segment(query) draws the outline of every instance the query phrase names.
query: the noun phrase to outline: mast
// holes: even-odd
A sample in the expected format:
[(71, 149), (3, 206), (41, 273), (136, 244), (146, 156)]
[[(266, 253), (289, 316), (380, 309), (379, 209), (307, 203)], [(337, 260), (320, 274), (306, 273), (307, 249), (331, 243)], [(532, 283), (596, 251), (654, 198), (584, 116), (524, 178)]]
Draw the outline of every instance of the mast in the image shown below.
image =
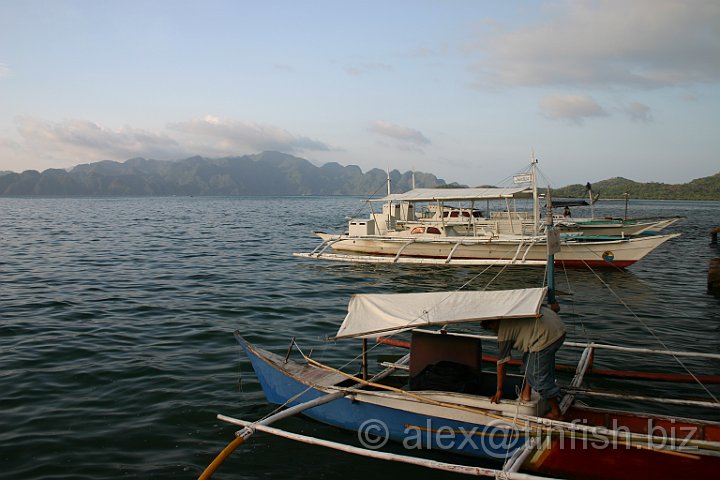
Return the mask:
[(594, 219), (594, 206), (592, 192), (592, 187), (591, 185), (588, 181), (586, 184), (586, 188), (588, 192), (590, 205), (591, 207), (591, 219)]
[[(394, 229), (394, 224), (393, 205), (392, 200), (388, 200), (385, 204), (383, 213), (385, 218), (385, 233), (393, 229)], [(389, 167), (386, 169), (387, 175), (387, 196), (389, 197), (391, 194), (391, 180), (390, 176)]]
[(552, 306), (557, 304), (555, 293), (554, 268), (554, 254), (560, 251), (559, 231), (556, 230), (553, 224), (552, 205), (551, 189), (548, 184), (547, 193), (547, 212), (546, 227), (547, 249), (547, 279), (548, 291), (547, 295), (548, 305)]
[[(537, 184), (536, 173), (536, 166), (538, 161), (535, 159), (534, 151), (532, 152), (531, 167), (532, 186), (533, 192), (533, 204), (534, 236), (538, 236), (539, 232), (539, 225), (540, 219), (539, 204)], [(552, 217), (552, 211), (548, 214)]]
[(628, 218), (627, 214), (628, 210), (628, 200), (630, 195), (629, 192), (624, 192), (623, 195), (625, 200), (624, 219), (626, 222)]

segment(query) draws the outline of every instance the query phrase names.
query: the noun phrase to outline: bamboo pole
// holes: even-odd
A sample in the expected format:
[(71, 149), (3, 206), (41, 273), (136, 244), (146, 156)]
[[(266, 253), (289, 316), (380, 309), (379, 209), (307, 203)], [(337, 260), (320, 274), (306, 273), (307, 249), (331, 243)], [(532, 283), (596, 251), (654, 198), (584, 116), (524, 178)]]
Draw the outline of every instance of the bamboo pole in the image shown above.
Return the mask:
[[(595, 342), (585, 343), (581, 342), (565, 341), (563, 347), (585, 348), (590, 346), (596, 349), (604, 349), (634, 353), (642, 353), (662, 355), (681, 356), (697, 358), (704, 358), (720, 360), (720, 354), (700, 352), (680, 351), (662, 350), (634, 347), (627, 347), (609, 344), (593, 343)], [(447, 335), (454, 335), (485, 340), (497, 340), (497, 336), (493, 335), (463, 334), (447, 333)], [(428, 330), (422, 330), (427, 332), (434, 333)]]
[(199, 476), (197, 480), (209, 480), (219, 467), (230, 455), (234, 450), (245, 442), (254, 432), (258, 426), (268, 425), (311, 408), (330, 402), (345, 396), (351, 392), (347, 391), (340, 391), (313, 399), (277, 413), (266, 418), (254, 424), (246, 424), (244, 429), (238, 432), (236, 438), (221, 451), (218, 455)]
[[(328, 394), (300, 404), (279, 412), (245, 428), (241, 431), (237, 432), (237, 437), (227, 446), (218, 455), (198, 478), (198, 480), (207, 480), (211, 478), (214, 473), (236, 448), (242, 445), (254, 432), (256, 426), (265, 426), (317, 406), (325, 404), (353, 393), (356, 389), (352, 389), (342, 390)], [(395, 371), (395, 367), (389, 367), (376, 375), (370, 380), (379, 380), (386, 377)], [(407, 363), (410, 357), (408, 353), (396, 363), (401, 364)], [(222, 416), (218, 414), (218, 419)]]
[[(533, 475), (499, 470), (488, 468), (447, 463), (433, 460), (367, 449), (299, 434), (263, 425), (254, 427), (260, 431), (307, 444), (329, 448), (366, 457), (415, 465), (432, 469), (468, 475), (501, 478), (512, 480), (554, 480), (549, 477), (541, 477)], [(251, 425), (250, 423), (239, 419), (218, 415), (218, 419), (241, 426)]]
[(595, 391), (579, 388), (568, 388), (564, 390), (572, 395), (591, 396), (609, 398), (628, 400), (646, 401), (651, 402), (676, 405), (703, 407), (720, 409), (720, 403), (696, 400), (652, 397), (637, 395), (618, 394), (611, 392), (603, 392)]
[(366, 381), (369, 377), (368, 368), (368, 342), (366, 338), (362, 338), (362, 379)]

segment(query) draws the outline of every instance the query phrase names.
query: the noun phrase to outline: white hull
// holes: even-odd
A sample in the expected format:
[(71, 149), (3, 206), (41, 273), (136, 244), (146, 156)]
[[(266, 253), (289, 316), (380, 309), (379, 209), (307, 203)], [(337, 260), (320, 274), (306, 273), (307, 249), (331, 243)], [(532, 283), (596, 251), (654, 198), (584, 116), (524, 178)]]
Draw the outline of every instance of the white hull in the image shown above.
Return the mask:
[[(526, 238), (510, 237), (476, 237), (472, 238), (427, 236), (418, 237), (400, 236), (354, 236), (317, 233), (324, 242), (337, 253), (375, 257), (408, 258), (432, 258), (456, 261), (467, 260), (480, 260), (522, 264), (526, 263), (545, 264), (547, 257), (547, 247), (544, 237), (530, 237)], [(561, 242), (560, 251), (555, 254), (555, 262), (570, 265), (608, 266), (626, 267), (638, 261), (668, 240), (680, 234), (671, 234), (598, 241), (584, 241), (577, 239), (569, 239)], [(307, 256), (322, 258), (324, 251)]]

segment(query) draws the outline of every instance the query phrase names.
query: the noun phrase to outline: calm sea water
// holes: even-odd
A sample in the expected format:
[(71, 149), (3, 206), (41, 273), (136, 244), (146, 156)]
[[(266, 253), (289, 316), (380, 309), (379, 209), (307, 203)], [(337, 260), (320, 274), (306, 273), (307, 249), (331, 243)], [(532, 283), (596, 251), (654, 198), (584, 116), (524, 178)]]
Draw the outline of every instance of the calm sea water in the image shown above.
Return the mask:
[[(335, 365), (358, 352), (355, 343), (332, 345), (322, 340), (338, 328), (351, 294), (358, 292), (390, 292), (455, 289), (472, 279), (471, 288), (484, 287), (500, 270), (453, 267), (365, 266), (317, 262), (291, 257), (293, 251), (310, 251), (317, 243), (311, 231), (342, 229), (346, 218), (361, 209), (360, 198), (0, 198), (0, 470), (5, 478), (195, 478), (231, 439), (235, 428), (214, 419), (217, 412), (251, 420), (270, 412), (248, 363), (231, 335), (236, 328), (253, 342), (282, 353), (294, 335), (305, 350), (314, 349), (314, 356)], [(634, 216), (679, 215), (686, 217), (669, 230), (684, 233), (626, 271), (557, 271), (563, 312), (571, 339), (714, 352), (720, 351), (720, 299), (705, 294), (708, 260), (720, 255), (719, 247), (710, 245), (710, 228), (720, 226), (720, 202), (632, 202), (630, 209)], [(215, 477), (229, 479), (292, 478), (366, 478), (370, 471), (375, 477), (441, 475), (294, 444), (258, 433), (223, 465)], [(602, 354), (596, 360), (597, 367), (684, 371), (670, 359), (636, 360), (619, 354)], [(493, 288), (536, 286), (543, 280), (541, 269), (509, 269), (493, 282)], [(353, 436), (297, 417), (280, 424), (285, 428), (353, 443)], [(700, 398), (706, 394), (696, 386), (649, 385), (623, 386), (648, 395), (682, 393)], [(718, 362), (685, 361), (695, 373), (720, 374)], [(598, 215), (622, 215), (623, 203), (606, 202), (597, 208)], [(616, 381), (594, 382), (605, 389), (620, 386)], [(575, 353), (562, 349), (562, 360), (576, 360)], [(717, 419), (717, 413), (703, 412), (704, 417)]]

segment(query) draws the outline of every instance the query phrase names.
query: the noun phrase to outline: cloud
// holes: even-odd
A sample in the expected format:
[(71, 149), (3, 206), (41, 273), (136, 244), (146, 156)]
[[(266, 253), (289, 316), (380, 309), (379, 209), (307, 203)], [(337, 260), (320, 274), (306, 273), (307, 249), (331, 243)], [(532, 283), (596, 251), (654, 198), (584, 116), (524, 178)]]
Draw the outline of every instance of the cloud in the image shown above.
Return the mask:
[[(120, 129), (111, 129), (90, 121), (71, 119), (55, 122), (28, 117), (16, 117), (16, 125), (20, 140), (0, 139), (0, 157), (12, 159), (14, 170), (24, 170), (29, 164), (42, 165), (46, 168), (73, 165), (106, 159), (120, 161), (139, 156), (163, 160), (171, 160), (193, 155), (214, 156), (226, 156), (239, 155), (266, 150), (276, 150), (286, 152), (327, 151), (331, 148), (324, 143), (307, 137), (294, 135), (279, 127), (248, 122), (228, 121), (211, 116), (168, 125), (167, 130), (155, 132), (126, 126)], [(3, 165), (3, 169), (10, 167)]]
[(618, 0), (567, 0), (547, 5), (539, 15), (541, 20), (512, 31), (497, 31), (494, 27), (477, 45), (484, 55), (483, 63), (471, 67), (477, 74), (477, 86), (511, 87), (516, 86), (559, 86), (657, 88), (717, 82), (720, 76), (720, 2), (663, 0), (636, 0), (629, 2)]
[(392, 67), (386, 64), (380, 63), (367, 63), (359, 65), (345, 67), (345, 71), (350, 75), (354, 76), (358, 76), (363, 75), (369, 73), (381, 71), (391, 71)]
[(592, 97), (583, 95), (549, 95), (542, 98), (540, 102), (540, 108), (541, 114), (548, 118), (565, 121), (576, 124), (582, 124), (586, 118), (608, 116), (605, 111)]
[(272, 150), (288, 152), (319, 151), (327, 151), (332, 150), (327, 144), (307, 137), (295, 136), (286, 130), (279, 127), (251, 122), (222, 120), (216, 117), (207, 116), (202, 119), (195, 119), (188, 122), (176, 123), (168, 125), (169, 129), (187, 136), (193, 146), (204, 151), (214, 150), (216, 155), (227, 154), (232, 151), (237, 152)]
[(178, 141), (164, 134), (155, 133), (126, 126), (118, 130), (108, 129), (90, 121), (78, 120), (66, 120), (56, 123), (29, 117), (18, 117), (16, 120), (17, 130), (23, 141), (16, 143), (17, 148), (31, 155), (48, 160), (62, 160), (66, 163), (72, 163), (76, 161), (94, 161), (102, 159), (125, 159), (137, 156), (145, 156), (157, 158), (170, 158), (181, 154), (184, 150)]
[(272, 68), (273, 72), (278, 73), (294, 73), (295, 71), (295, 67), (291, 66), (292, 65), (280, 64), (276, 64), (272, 66)]
[(638, 102), (634, 102), (629, 105), (623, 109), (624, 112), (632, 121), (646, 123), (651, 123), (653, 119), (650, 107), (644, 104)]
[(10, 68), (5, 64), (0, 63), (0, 79), (8, 77), (10, 74)]
[[(394, 140), (394, 148), (411, 151), (422, 152), (422, 147), (431, 145), (431, 141), (418, 130), (393, 124), (385, 121), (376, 120), (369, 123), (368, 127), (368, 131)], [(387, 143), (381, 143), (386, 146), (391, 146)]]

